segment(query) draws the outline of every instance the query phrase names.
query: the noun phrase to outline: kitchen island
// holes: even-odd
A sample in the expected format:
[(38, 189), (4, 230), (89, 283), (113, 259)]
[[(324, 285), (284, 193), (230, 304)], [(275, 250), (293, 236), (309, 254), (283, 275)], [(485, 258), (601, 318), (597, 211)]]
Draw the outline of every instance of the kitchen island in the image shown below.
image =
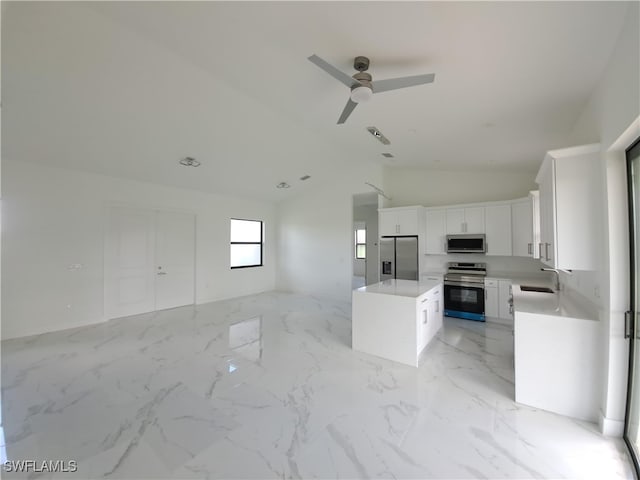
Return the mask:
[(423, 280), (419, 281), (392, 279), (356, 289), (352, 294), (352, 349), (416, 367), (421, 353), (442, 326), (443, 312), (443, 292), (442, 283), (437, 280)]

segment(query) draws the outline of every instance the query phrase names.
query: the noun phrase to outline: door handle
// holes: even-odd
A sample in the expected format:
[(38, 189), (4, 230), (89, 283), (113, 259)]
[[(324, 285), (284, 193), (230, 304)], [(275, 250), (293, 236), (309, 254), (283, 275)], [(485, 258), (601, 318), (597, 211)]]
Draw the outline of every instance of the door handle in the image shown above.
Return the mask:
[(165, 272), (158, 272), (157, 275), (167, 275), (167, 273)]
[(625, 339), (630, 338), (633, 334), (633, 311), (630, 310), (625, 312), (624, 317), (624, 337)]

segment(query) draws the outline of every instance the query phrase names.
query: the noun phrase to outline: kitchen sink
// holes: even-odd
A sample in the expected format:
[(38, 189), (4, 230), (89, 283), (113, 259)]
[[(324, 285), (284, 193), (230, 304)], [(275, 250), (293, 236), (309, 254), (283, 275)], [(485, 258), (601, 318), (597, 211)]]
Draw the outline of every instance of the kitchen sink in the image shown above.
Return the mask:
[(522, 286), (521, 284), (520, 289), (521, 291), (530, 292), (549, 293), (553, 293), (555, 292), (551, 289), (546, 287), (528, 286)]

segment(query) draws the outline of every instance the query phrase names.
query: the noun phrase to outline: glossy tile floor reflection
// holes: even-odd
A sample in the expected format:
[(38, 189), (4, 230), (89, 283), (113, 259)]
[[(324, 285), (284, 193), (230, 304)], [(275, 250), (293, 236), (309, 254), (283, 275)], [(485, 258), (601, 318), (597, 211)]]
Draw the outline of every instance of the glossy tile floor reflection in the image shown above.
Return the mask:
[(121, 319), (104, 324), (2, 342), (2, 415), (8, 460), (77, 460), (79, 472), (54, 475), (58, 478), (400, 478), (595, 478), (633, 478), (621, 440), (600, 437), (595, 426), (513, 403), (512, 333), (508, 327), (446, 318), (444, 327), (425, 354), (418, 370), (350, 350), (350, 304), (297, 295), (271, 293)]

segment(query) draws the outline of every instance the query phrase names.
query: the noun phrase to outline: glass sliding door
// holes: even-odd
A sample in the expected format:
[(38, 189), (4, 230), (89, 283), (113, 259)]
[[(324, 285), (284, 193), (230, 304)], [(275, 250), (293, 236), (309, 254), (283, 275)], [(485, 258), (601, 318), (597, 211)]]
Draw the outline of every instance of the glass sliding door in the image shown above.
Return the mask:
[(638, 309), (640, 309), (640, 138), (627, 151), (627, 169), (629, 200), (629, 214), (630, 236), (631, 311), (627, 316), (625, 335), (630, 335), (630, 361), (627, 406), (624, 438), (631, 452), (637, 473), (639, 472), (640, 446), (640, 334)]

